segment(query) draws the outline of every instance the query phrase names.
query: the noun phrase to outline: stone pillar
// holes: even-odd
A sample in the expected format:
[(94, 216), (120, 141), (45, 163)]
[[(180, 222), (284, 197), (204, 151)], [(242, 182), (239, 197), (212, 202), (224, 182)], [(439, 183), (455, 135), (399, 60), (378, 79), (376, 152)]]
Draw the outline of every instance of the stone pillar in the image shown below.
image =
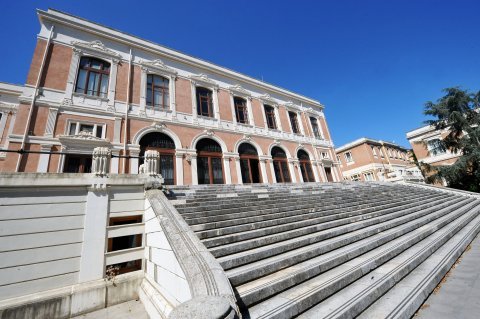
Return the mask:
[(96, 175), (102, 176), (106, 175), (109, 171), (110, 162), (111, 156), (111, 151), (109, 148), (105, 147), (96, 147), (93, 152), (92, 167), (92, 173)]
[(225, 171), (225, 183), (228, 184), (232, 184), (231, 176), (230, 165), (230, 159), (224, 157), (223, 160), (223, 164)]
[(314, 162), (312, 162), (312, 168), (314, 176), (316, 182), (321, 182), (321, 181), (318, 174), (318, 163)]
[(276, 183), (278, 182), (276, 178), (273, 162), (273, 160), (270, 160), (270, 167), (272, 178), (272, 183)]
[(299, 162), (295, 162), (294, 165), (296, 165), (299, 176), (299, 180), (300, 178), (299, 182), (303, 183), (305, 182), (303, 178), (302, 172), (301, 171), (301, 167)]
[(243, 184), (242, 174), (241, 171), (240, 158), (238, 157), (235, 158), (235, 163), (237, 175), (237, 183), (239, 184)]
[(291, 177), (291, 179), (292, 183), (296, 183), (297, 182), (296, 175), (294, 169), (294, 165), (293, 161), (289, 160), (288, 161), (288, 165)]
[(260, 166), (262, 177), (262, 181), (264, 184), (268, 184), (268, 178), (266, 164), (266, 159), (260, 159)]
[(54, 130), (56, 122), (58, 112), (58, 108), (56, 107), (49, 107), (48, 115), (44, 135), (46, 137), (53, 137)]
[(129, 169), (130, 174), (138, 174), (139, 172), (139, 159), (138, 157), (140, 153), (140, 151), (135, 149), (130, 149), (129, 151), (129, 155), (135, 157), (130, 158), (129, 161)]
[(198, 185), (198, 181), (197, 162), (197, 157), (196, 153), (194, 156), (193, 154), (189, 156), (189, 157), (191, 165), (191, 171), (192, 181), (192, 185)]
[(146, 152), (145, 150), (144, 165), (144, 174), (155, 176), (159, 174), (159, 158), (160, 156), (158, 151), (152, 150), (147, 150)]
[(175, 161), (176, 177), (176, 184), (179, 185), (183, 185), (184, 183), (184, 175), (183, 158), (183, 154), (176, 154), (175, 157), (176, 163)]
[(106, 231), (108, 216), (108, 194), (105, 183), (98, 177), (98, 181), (94, 181), (92, 185), (88, 190), (85, 211), (83, 244), (78, 277), (80, 283), (104, 278), (105, 267), (106, 235)]

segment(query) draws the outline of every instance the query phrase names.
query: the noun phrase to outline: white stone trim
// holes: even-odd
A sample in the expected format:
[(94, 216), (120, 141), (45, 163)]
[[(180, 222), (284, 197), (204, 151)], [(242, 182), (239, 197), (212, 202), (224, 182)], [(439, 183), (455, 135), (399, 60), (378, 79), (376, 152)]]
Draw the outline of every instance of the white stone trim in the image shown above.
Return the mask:
[(44, 136), (49, 137), (53, 137), (54, 130), (56, 122), (58, 112), (58, 108), (56, 107), (49, 107), (47, 120), (45, 130)]

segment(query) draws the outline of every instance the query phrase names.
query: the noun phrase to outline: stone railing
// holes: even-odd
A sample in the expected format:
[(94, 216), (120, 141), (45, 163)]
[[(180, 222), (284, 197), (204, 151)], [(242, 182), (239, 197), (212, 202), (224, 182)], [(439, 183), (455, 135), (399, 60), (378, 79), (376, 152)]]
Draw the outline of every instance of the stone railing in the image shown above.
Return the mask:
[(150, 313), (152, 317), (158, 316), (158, 313), (171, 319), (207, 318), (216, 319), (238, 318), (239, 312), (237, 308), (235, 295), (228, 279), (223, 269), (215, 258), (200, 241), (174, 207), (160, 190), (149, 190), (146, 194), (145, 222), (146, 226), (146, 276), (141, 288), (140, 297), (147, 309), (156, 309), (157, 313)]

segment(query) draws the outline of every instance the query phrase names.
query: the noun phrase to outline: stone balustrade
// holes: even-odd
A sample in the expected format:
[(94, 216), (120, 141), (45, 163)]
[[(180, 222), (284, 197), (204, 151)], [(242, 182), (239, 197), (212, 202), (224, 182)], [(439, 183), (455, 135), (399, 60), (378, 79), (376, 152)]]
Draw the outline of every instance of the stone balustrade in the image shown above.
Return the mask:
[(92, 167), (92, 173), (96, 175), (102, 176), (106, 175), (109, 171), (111, 156), (111, 151), (109, 148), (105, 147), (96, 147), (93, 152)]

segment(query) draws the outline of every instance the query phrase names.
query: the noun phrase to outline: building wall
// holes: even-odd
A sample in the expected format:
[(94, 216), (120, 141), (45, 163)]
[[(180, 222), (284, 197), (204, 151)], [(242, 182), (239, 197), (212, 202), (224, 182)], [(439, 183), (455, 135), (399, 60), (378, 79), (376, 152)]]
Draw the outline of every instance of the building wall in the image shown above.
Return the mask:
[[(194, 140), (200, 137), (216, 139), (223, 147), (224, 169), (233, 184), (240, 182), (237, 170), (238, 153), (236, 147), (240, 141), (248, 141), (257, 147), (263, 169), (264, 182), (272, 183), (270, 150), (273, 144), (283, 147), (289, 155), (289, 165), (293, 179), (299, 181), (297, 150), (303, 148), (311, 155), (312, 167), (320, 182), (324, 176), (324, 167), (331, 167), (334, 171), (337, 163), (331, 154), (327, 160), (319, 157), (319, 149), (325, 150), (334, 155), (333, 146), (321, 104), (313, 100), (213, 65), (206, 66), (203, 61), (184, 62), (185, 56), (177, 52), (165, 53), (163, 48), (156, 50), (128, 46), (128, 41), (142, 41), (137, 39), (122, 42), (115, 40), (119, 36), (112, 30), (106, 31), (99, 26), (86, 25), (81, 29), (54, 22), (47, 17), (41, 17), (42, 28), (34, 51), (27, 82), (19, 99), (14, 127), (8, 139), (10, 150), (20, 149), (34, 93), (37, 75), (41, 72), (42, 78), (39, 84), (40, 95), (36, 96), (24, 149), (38, 151), (48, 150), (65, 153), (48, 155), (32, 154), (21, 155), (20, 171), (36, 172), (42, 168), (48, 172), (62, 172), (67, 154), (90, 154), (96, 146), (108, 146), (114, 155), (139, 156), (142, 135), (153, 132), (165, 133), (177, 141), (176, 155), (182, 162), (176, 161), (177, 175), (183, 174), (182, 184), (196, 183), (192, 170), (191, 156), (196, 154)], [(79, 61), (82, 56), (90, 56), (110, 62), (110, 80), (107, 98), (99, 98), (75, 93)], [(146, 76), (149, 72), (169, 78), (171, 103), (169, 110), (153, 110), (145, 106)], [(196, 99), (193, 93), (197, 85), (211, 89), (219, 112), (214, 118), (199, 117), (196, 113)], [(106, 130), (103, 138), (83, 136), (68, 136), (68, 123), (73, 120), (103, 124)], [(247, 99), (253, 121), (247, 125), (238, 125), (232, 111), (232, 95)], [(117, 159), (113, 161), (111, 173), (138, 172), (139, 158)], [(277, 108), (276, 121), (281, 130), (270, 130), (265, 125), (264, 103)], [(288, 109), (297, 112), (304, 129), (304, 135), (293, 134), (290, 128)], [(5, 160), (0, 162), (0, 171), (14, 171), (19, 155), (12, 153), (5, 156)], [(316, 117), (324, 137), (318, 139), (313, 136), (309, 116)], [(56, 26), (52, 41), (44, 56), (47, 40), (52, 24)], [(74, 20), (77, 18), (58, 13), (58, 19)], [(40, 69), (44, 59), (44, 69)]]

